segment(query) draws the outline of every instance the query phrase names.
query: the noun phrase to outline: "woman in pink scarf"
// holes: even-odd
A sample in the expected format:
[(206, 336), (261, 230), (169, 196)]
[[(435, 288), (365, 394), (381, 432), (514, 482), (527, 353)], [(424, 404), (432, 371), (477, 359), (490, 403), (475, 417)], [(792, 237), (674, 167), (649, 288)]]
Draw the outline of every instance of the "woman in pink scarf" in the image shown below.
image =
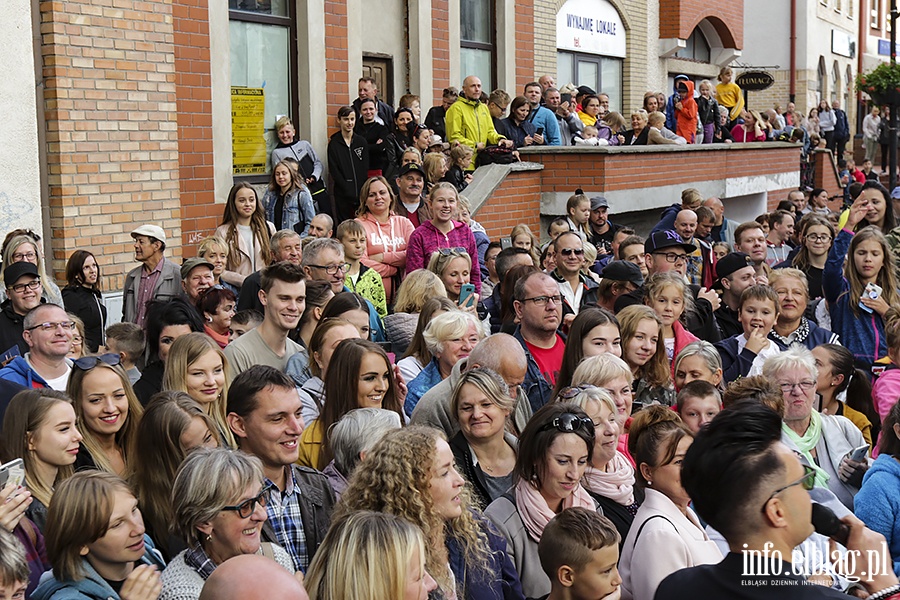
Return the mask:
[(592, 459), (586, 469), (582, 483), (590, 495), (602, 508), (604, 516), (610, 519), (620, 533), (620, 543), (625, 540), (644, 495), (642, 490), (635, 490), (635, 470), (625, 455), (617, 450), (620, 428), (616, 404), (611, 395), (604, 389), (592, 386), (583, 386), (564, 389), (560, 395), (561, 400), (580, 406), (593, 422), (595, 429), (595, 441)]
[(562, 510), (573, 507), (596, 509), (596, 504), (580, 483), (594, 450), (594, 424), (585, 412), (576, 405), (561, 403), (545, 405), (532, 416), (519, 439), (519, 450), (515, 470), (517, 482), (510, 491), (490, 504), (485, 513), (507, 540), (509, 554), (518, 573), (526, 597), (540, 597), (549, 594), (551, 585), (548, 577), (541, 567), (538, 551), (538, 542), (547, 523)]

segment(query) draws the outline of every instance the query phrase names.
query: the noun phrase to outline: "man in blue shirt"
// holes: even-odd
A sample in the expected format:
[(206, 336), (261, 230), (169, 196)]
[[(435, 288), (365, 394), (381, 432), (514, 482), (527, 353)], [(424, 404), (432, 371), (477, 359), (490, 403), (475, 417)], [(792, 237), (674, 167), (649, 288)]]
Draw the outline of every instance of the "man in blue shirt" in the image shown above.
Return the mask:
[(542, 96), (542, 88), (538, 82), (532, 82), (525, 85), (524, 91), (524, 95), (531, 107), (532, 111), (527, 120), (535, 126), (536, 130), (543, 133), (537, 133), (533, 136), (536, 145), (544, 145), (557, 146), (561, 145), (561, 141), (558, 122), (554, 113), (548, 109), (540, 105)]

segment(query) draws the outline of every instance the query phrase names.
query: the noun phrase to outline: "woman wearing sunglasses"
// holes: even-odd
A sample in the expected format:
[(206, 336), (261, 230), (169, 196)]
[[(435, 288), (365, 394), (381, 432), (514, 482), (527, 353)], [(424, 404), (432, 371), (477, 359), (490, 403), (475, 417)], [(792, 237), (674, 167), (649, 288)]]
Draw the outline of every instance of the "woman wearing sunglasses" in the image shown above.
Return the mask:
[(467, 225), (454, 219), (458, 218), (458, 192), (452, 184), (445, 182), (435, 184), (428, 197), (427, 205), (431, 212), (432, 218), (413, 231), (408, 240), (406, 269), (407, 273), (425, 267), (433, 252), (443, 248), (461, 248), (474, 263), (470, 265), (471, 281), (474, 285), (477, 293), (480, 293), (480, 266), (477, 262), (478, 253), (474, 235)]
[(508, 550), (522, 583), (522, 588), (526, 597), (540, 597), (550, 593), (550, 580), (541, 567), (538, 546), (544, 528), (554, 516), (566, 508), (577, 507), (596, 509), (597, 505), (580, 483), (593, 454), (595, 439), (594, 424), (584, 411), (575, 404), (547, 404), (532, 416), (519, 439), (519, 450), (516, 461), (514, 487), (489, 505), (485, 513), (508, 541)]
[(622, 547), (619, 569), (622, 580), (622, 599), (652, 600), (659, 584), (664, 578), (678, 570), (698, 565), (719, 563), (723, 557), (715, 543), (709, 539), (693, 510), (689, 507), (690, 499), (681, 484), (681, 463), (693, 439), (692, 434), (676, 413), (667, 407), (655, 405), (646, 408), (636, 414), (630, 428), (629, 449), (637, 464), (637, 485), (644, 490), (645, 498), (637, 513)]
[(218, 566), (230, 558), (244, 554), (259, 554), (273, 559), (286, 569), (293, 573), (293, 564), (285, 549), (261, 540), (263, 525), (267, 519), (264, 476), (259, 458), (222, 448), (212, 449), (198, 449), (189, 455), (179, 470), (174, 483), (172, 494), (175, 529), (187, 542), (189, 548), (176, 556), (162, 574), (161, 600), (185, 600), (198, 598), (206, 580)]
[(73, 367), (66, 391), (73, 401), (79, 429), (84, 437), (75, 464), (75, 469), (97, 469), (123, 476), (127, 467), (127, 455), (132, 446), (142, 412), (142, 407), (133, 390), (128, 376), (119, 363), (119, 354), (111, 354), (83, 357), (73, 361)]
[(59, 486), (49, 512), (45, 535), (47, 553), (52, 565), (52, 572), (47, 573), (31, 598), (35, 600), (88, 600), (95, 599), (118, 600), (157, 600), (160, 591), (159, 570), (165, 566), (152, 541), (146, 534), (137, 500), (126, 482), (112, 474), (99, 471), (84, 471), (75, 474)]

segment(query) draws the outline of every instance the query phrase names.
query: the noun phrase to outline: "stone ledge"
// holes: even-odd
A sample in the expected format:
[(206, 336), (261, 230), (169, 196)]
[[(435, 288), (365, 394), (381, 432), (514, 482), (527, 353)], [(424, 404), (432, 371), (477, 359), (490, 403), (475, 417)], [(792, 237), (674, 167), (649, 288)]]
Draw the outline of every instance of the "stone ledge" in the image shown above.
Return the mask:
[(557, 154), (589, 154), (593, 153), (602, 154), (652, 154), (674, 152), (693, 152), (714, 150), (719, 151), (732, 151), (770, 149), (798, 148), (799, 145), (786, 142), (746, 142), (742, 143), (695, 144), (675, 145), (629, 146), (612, 146), (596, 147), (574, 146), (547, 146), (539, 148), (523, 148), (518, 151), (525, 158), (530, 155)]
[(534, 171), (540, 171), (544, 169), (544, 165), (540, 163), (528, 162), (519, 162), (505, 165), (493, 164), (480, 167), (474, 171), (472, 181), (461, 194), (470, 202), (472, 215), (476, 215), (478, 211), (489, 199), (510, 173)]

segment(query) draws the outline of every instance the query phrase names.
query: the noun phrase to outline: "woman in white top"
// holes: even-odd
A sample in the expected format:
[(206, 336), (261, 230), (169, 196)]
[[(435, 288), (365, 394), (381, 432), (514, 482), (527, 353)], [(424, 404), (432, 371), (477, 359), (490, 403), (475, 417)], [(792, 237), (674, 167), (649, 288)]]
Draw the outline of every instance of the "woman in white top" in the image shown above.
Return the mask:
[(240, 288), (245, 277), (269, 264), (271, 257), (269, 241), (275, 230), (274, 224), (266, 222), (264, 208), (257, 196), (256, 190), (247, 182), (238, 182), (232, 188), (226, 202), (222, 224), (215, 230), (215, 235), (225, 241), (229, 250), (226, 269), (221, 276), (223, 281)]
[(681, 484), (681, 466), (684, 456), (693, 440), (692, 434), (676, 413), (666, 407), (655, 405), (644, 409), (635, 416), (629, 431), (629, 449), (637, 464), (636, 479), (637, 485), (645, 490), (645, 499), (638, 511), (623, 545), (619, 566), (622, 581), (622, 600), (652, 600), (659, 584), (667, 576), (684, 568), (720, 562), (723, 557), (717, 546), (706, 534), (693, 510), (689, 507), (690, 499)]

